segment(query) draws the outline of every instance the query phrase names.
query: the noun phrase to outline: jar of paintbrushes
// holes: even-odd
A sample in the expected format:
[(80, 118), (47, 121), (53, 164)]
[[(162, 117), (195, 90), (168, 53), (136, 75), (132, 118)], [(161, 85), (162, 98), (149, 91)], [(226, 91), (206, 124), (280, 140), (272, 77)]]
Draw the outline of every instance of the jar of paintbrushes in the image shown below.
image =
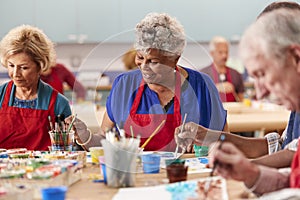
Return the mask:
[(135, 185), (135, 178), (137, 171), (137, 164), (136, 160), (139, 153), (139, 148), (140, 138), (126, 138), (122, 137), (118, 140), (102, 140), (101, 142), (104, 148), (105, 163), (106, 167), (107, 181), (107, 185), (110, 187), (130, 187)]
[(51, 146), (49, 148), (50, 151), (71, 151), (73, 150), (74, 142), (74, 130), (71, 130), (71, 127), (67, 126), (64, 122), (64, 116), (59, 115), (55, 117), (55, 123), (52, 123), (50, 116), (49, 117), (50, 128), (49, 133), (50, 138), (51, 142)]

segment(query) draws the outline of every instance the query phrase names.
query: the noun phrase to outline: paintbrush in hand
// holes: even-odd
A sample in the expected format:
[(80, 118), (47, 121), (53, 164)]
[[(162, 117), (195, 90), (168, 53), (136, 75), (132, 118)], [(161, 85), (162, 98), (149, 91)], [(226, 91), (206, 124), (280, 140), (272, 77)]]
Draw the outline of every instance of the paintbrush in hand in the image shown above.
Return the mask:
[[(209, 180), (205, 183), (204, 188), (205, 197), (207, 197), (209, 189), (211, 185), (212, 178), (211, 178), (213, 175), (216, 168), (219, 163), (219, 161), (218, 160), (214, 160), (213, 165), (212, 172), (211, 170), (210, 176), (210, 180)], [(218, 145), (218, 149), (221, 149), (223, 143), (225, 139), (225, 135), (223, 134), (221, 134), (220, 138), (220, 142), (221, 140), (219, 147)]]
[[(174, 154), (176, 159), (178, 159), (185, 151), (186, 150), (182, 150), (182, 153), (177, 156), (179, 148), (179, 147), (178, 143), (176, 146), (175, 153)], [(187, 116), (187, 113), (185, 113), (182, 125), (181, 126), (180, 134), (182, 134), (186, 120)]]

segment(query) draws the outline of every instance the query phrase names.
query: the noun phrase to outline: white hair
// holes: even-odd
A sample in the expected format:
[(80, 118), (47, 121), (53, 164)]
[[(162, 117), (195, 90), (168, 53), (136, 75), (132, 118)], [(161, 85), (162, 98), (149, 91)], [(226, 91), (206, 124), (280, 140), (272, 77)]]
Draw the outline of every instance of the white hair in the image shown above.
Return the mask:
[(135, 45), (134, 45), (137, 50), (141, 50), (146, 51), (152, 48), (157, 49), (177, 55), (181, 55), (182, 54), (186, 44), (185, 33), (182, 25), (174, 18), (165, 13), (149, 13), (141, 22), (137, 24), (135, 29), (136, 37)]
[(284, 62), (286, 57), (285, 56), (285, 52), (290, 45), (296, 44), (300, 44), (300, 10), (282, 9), (278, 9), (263, 15), (247, 29), (241, 39), (239, 47), (239, 51), (241, 59), (245, 61), (250, 58), (257, 58), (263, 56), (268, 59), (275, 59), (279, 62)]
[(229, 47), (229, 44), (228, 39), (227, 41), (224, 37), (220, 36), (216, 36), (212, 38), (209, 44), (209, 51), (214, 51), (216, 49), (216, 45), (222, 43), (220, 44), (224, 44), (224, 43), (228, 45)]

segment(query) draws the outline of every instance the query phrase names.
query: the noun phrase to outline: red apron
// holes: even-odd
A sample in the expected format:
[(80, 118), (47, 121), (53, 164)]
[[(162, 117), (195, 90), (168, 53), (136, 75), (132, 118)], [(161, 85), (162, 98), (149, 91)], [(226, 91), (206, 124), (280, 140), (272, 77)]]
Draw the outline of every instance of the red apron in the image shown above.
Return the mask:
[(300, 188), (300, 144), (300, 139), (298, 139), (298, 146), (297, 151), (294, 156), (291, 166), (291, 171), (292, 169), (290, 176), (290, 187), (293, 188)]
[(0, 110), (0, 148), (4, 148), (8, 149), (13, 148), (26, 148), (30, 150), (48, 150), (48, 148), (51, 144), (49, 134), (48, 135), (49, 125), (48, 116), (50, 115), (54, 122), (55, 118), (54, 109), (57, 95), (57, 91), (53, 90), (48, 108), (48, 110), (38, 110), (26, 108), (20, 108), (12, 106), (9, 106), (10, 94), (11, 96), (13, 82), (11, 80), (7, 86), (6, 92), (3, 100), (2, 107)]
[(145, 85), (144, 80), (142, 80), (137, 92), (135, 99), (131, 108), (130, 113), (124, 125), (124, 129), (126, 134), (130, 137), (130, 126), (132, 126), (134, 135), (136, 136), (139, 135), (141, 136), (141, 141), (140, 145), (144, 145), (143, 144), (161, 123), (164, 120), (166, 120), (165, 124), (161, 127), (158, 133), (152, 138), (150, 142), (146, 145), (145, 150), (150, 151), (155, 151), (159, 150), (166, 151), (174, 151), (176, 146), (174, 138), (174, 132), (176, 127), (180, 126), (181, 122), (180, 104), (181, 82), (180, 74), (176, 68), (176, 77), (175, 81), (176, 83), (175, 87), (174, 110), (174, 114), (137, 114), (137, 110), (144, 90)]
[[(219, 95), (222, 102), (236, 102), (236, 100), (233, 93), (232, 92), (228, 93), (219, 92)], [(216, 70), (214, 65), (212, 65), (214, 81), (215, 83), (219, 83), (219, 79), (218, 77), (219, 75), (217, 71)], [(227, 67), (226, 68), (226, 80), (231, 83), (232, 83), (232, 81), (230, 73)]]

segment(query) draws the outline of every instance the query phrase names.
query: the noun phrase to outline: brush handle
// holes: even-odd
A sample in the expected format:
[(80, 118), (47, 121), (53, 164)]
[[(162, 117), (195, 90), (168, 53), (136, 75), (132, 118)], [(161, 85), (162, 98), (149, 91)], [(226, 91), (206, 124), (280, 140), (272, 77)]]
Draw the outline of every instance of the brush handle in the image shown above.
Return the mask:
[(77, 116), (77, 115), (76, 113), (72, 120), (69, 126), (68, 131), (69, 133), (74, 123)]
[[(210, 176), (213, 176), (216, 166), (220, 163), (219, 162), (218, 160), (215, 160), (213, 164), (212, 172), (211, 170)], [(221, 149), (223, 143), (225, 139), (225, 135), (223, 134), (221, 134), (220, 139), (221, 143), (220, 144), (218, 147), (218, 149)]]
[(144, 143), (141, 147), (141, 148), (145, 148), (145, 147), (151, 140), (158, 132), (159, 130), (165, 122), (167, 120), (163, 120), (161, 123), (154, 131), (150, 136)]

